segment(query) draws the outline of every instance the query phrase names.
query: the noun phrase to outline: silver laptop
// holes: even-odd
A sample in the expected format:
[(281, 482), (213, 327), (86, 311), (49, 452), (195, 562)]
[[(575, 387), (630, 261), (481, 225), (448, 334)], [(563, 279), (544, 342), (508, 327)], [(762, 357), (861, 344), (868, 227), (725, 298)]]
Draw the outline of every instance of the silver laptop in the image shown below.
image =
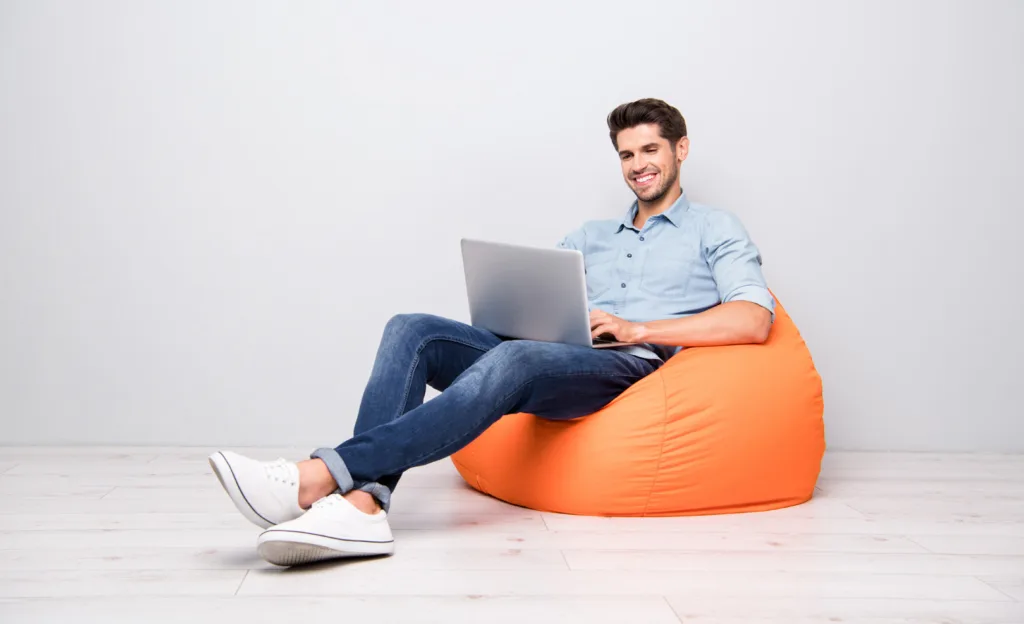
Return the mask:
[(591, 335), (583, 253), (579, 251), (555, 248), (538, 248), (462, 238), (461, 245), (471, 320), (473, 326), (488, 330), (501, 337), (562, 343), (599, 348), (629, 344), (612, 340), (592, 339)]

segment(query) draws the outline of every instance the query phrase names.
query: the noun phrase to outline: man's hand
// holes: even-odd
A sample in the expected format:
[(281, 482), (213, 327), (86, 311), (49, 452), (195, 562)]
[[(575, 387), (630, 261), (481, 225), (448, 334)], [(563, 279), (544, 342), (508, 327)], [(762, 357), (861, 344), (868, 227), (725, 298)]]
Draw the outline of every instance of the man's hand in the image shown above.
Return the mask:
[(592, 330), (592, 337), (596, 338), (605, 333), (613, 335), (617, 341), (631, 343), (642, 343), (645, 329), (641, 324), (630, 322), (598, 309), (593, 309), (590, 314), (590, 323)]

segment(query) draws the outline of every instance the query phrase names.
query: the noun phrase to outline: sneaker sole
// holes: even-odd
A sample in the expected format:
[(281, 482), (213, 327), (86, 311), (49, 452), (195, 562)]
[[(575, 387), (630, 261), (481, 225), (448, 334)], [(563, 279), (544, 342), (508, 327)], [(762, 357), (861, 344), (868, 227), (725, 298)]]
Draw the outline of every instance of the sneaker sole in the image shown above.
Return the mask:
[(240, 513), (251, 522), (265, 530), (275, 525), (258, 513), (250, 504), (241, 490), (230, 464), (224, 455), (219, 451), (208, 457), (209, 463), (218, 480)]
[(281, 566), (289, 566), (342, 558), (390, 555), (394, 553), (394, 541), (380, 542), (373, 542), (332, 538), (326, 536), (292, 531), (272, 531), (268, 539), (263, 538), (267, 533), (261, 535), (257, 548), (258, 554), (269, 563)]

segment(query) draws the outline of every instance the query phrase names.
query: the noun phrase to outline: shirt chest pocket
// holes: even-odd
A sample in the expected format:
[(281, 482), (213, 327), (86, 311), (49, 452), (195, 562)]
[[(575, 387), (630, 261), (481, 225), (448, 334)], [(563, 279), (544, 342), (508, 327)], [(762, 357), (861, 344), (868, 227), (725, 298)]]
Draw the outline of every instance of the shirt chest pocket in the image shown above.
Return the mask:
[(644, 256), (639, 285), (640, 289), (650, 295), (658, 297), (681, 297), (685, 295), (699, 258), (694, 254), (678, 249), (652, 249)]
[(618, 273), (618, 252), (613, 249), (606, 249), (586, 254), (585, 258), (586, 278), (588, 297), (593, 299), (608, 291), (616, 280)]

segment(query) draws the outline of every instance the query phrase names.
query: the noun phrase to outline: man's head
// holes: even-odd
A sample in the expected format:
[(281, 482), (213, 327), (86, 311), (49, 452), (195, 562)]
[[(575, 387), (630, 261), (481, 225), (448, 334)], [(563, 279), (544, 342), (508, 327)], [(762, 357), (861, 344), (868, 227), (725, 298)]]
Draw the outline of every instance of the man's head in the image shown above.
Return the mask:
[(684, 118), (678, 110), (662, 100), (648, 98), (620, 105), (609, 114), (607, 120), (611, 141), (618, 152), (624, 178), (639, 200), (646, 202), (656, 202), (678, 184), (679, 167), (687, 157), (689, 144)]

